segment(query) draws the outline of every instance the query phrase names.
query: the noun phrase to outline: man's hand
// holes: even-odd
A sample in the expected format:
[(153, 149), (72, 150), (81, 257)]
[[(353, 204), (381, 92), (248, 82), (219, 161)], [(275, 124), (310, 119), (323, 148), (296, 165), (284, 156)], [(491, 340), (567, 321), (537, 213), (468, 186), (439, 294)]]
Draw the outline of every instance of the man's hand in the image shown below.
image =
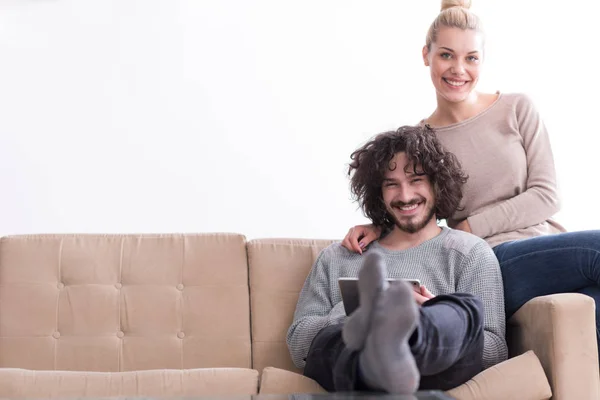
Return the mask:
[(419, 305), (421, 305), (425, 302), (435, 297), (432, 293), (428, 291), (426, 287), (422, 284), (420, 287), (420, 292), (414, 291), (413, 292), (415, 299)]

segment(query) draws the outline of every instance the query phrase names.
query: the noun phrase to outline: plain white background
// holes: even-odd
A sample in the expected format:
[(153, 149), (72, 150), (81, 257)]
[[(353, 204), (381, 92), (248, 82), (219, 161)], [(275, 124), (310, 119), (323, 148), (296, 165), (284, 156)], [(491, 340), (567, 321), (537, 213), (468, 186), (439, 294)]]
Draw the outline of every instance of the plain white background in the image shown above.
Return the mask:
[[(68, 232), (134, 233), (145, 232), (240, 232), (250, 238), (271, 237), (342, 238), (350, 226), (366, 221), (349, 195), (346, 167), (351, 152), (374, 134), (416, 122), (433, 111), (436, 98), (420, 55), (426, 31), (439, 9), (439, 1), (254, 0), (0, 0), (0, 235), (29, 233)], [(600, 228), (597, 196), (599, 91), (597, 5), (587, 0), (558, 1), (502, 0), (474, 0), (473, 10), (483, 18), (487, 32), (486, 61), (480, 89), (525, 92), (534, 99), (550, 131), (563, 201), (558, 220), (570, 230)]]

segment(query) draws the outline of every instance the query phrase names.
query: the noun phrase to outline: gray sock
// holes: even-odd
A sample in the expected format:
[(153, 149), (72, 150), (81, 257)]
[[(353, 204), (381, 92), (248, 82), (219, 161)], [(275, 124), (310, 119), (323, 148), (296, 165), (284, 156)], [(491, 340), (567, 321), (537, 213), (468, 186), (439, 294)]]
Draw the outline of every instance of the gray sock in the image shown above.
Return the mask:
[(366, 340), (364, 349), (359, 356), (359, 366), (364, 382), (375, 389), (383, 390), (390, 393), (403, 394), (414, 393), (418, 388), (420, 377), (419, 372), (409, 346), (408, 341), (415, 328), (418, 321), (419, 311), (410, 286), (404, 282), (394, 282), (377, 300), (373, 308), (369, 333)]
[(369, 329), (373, 305), (382, 292), (389, 286), (386, 280), (387, 272), (381, 255), (376, 252), (371, 252), (366, 255), (359, 273), (359, 278), (358, 285), (360, 304), (358, 308), (352, 313), (346, 321), (342, 333), (342, 337), (346, 345), (349, 349), (357, 351), (363, 349)]

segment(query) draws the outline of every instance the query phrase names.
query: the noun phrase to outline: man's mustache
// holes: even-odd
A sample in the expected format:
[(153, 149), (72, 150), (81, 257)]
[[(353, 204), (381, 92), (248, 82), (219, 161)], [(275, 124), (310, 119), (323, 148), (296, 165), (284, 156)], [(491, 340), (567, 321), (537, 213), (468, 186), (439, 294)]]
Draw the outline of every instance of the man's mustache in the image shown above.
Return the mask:
[(391, 202), (390, 205), (392, 207), (396, 207), (400, 208), (402, 207), (411, 206), (424, 201), (424, 199), (422, 198), (416, 198), (409, 201), (410, 202), (395, 201)]

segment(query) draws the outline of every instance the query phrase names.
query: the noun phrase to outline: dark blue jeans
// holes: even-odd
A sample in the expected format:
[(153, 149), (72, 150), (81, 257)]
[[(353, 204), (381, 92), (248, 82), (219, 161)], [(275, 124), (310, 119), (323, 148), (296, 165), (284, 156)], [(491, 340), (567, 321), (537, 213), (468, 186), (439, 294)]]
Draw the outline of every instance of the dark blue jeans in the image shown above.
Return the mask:
[(558, 293), (576, 292), (588, 295), (593, 298), (596, 304), (596, 330), (600, 350), (600, 230), (556, 234), (514, 241), (501, 244), (493, 249), (499, 261), (503, 278), (505, 295), (506, 317), (509, 318), (524, 304), (535, 297)]
[[(450, 295), (440, 295), (424, 303), (420, 310), (419, 322), (409, 341), (410, 347), (421, 376), (419, 390), (447, 390), (465, 382), (481, 371), (484, 342), (484, 332), (483, 328), (484, 318), (483, 306), (480, 300), (469, 294), (454, 294)], [(343, 323), (323, 328), (313, 340), (306, 361), (304, 375), (313, 379), (328, 391), (371, 391), (360, 379), (359, 366), (359, 353), (347, 349), (342, 339)]]

